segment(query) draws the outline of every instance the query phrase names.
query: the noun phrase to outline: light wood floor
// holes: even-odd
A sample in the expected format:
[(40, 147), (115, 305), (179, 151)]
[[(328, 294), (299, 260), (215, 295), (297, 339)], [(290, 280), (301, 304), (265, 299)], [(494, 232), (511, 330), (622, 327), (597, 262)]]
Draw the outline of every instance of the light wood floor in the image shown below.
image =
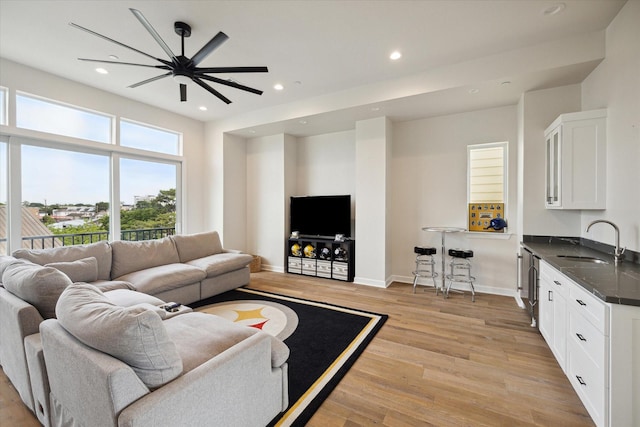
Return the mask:
[[(467, 426), (594, 426), (590, 418), (540, 334), (530, 327), (526, 312), (518, 307), (513, 298), (479, 294), (473, 304), (468, 295), (454, 294), (447, 300), (435, 295), (432, 288), (419, 288), (415, 296), (409, 284), (394, 283), (385, 289), (295, 275), (261, 272), (252, 274), (250, 287), (258, 289), (390, 315), (389, 319), (353, 366), (309, 422), (309, 426)], [(0, 425), (28, 427), (40, 425), (25, 408), (5, 376), (0, 374)]]

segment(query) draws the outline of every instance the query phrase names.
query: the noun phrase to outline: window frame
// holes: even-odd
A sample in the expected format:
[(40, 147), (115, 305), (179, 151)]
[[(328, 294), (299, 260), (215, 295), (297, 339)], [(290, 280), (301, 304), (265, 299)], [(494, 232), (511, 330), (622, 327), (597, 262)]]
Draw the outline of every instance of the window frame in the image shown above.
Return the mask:
[[(17, 129), (22, 129), (46, 135), (50, 135), (55, 138), (56, 137), (70, 138), (82, 141), (105, 145), (115, 145), (118, 137), (115, 131), (116, 116), (111, 114), (52, 99), (33, 94), (28, 92), (20, 91), (16, 91), (14, 96), (15, 106), (15, 122), (14, 124)], [(19, 114), (18, 105), (18, 97), (23, 97), (35, 100), (41, 102), (77, 111), (83, 113), (106, 118), (109, 120), (109, 134), (108, 141), (104, 141), (92, 139), (87, 139), (80, 136), (51, 132), (44, 130), (18, 126), (18, 118)]]
[[(503, 218), (506, 220), (508, 216), (508, 209), (509, 205), (508, 201), (509, 197), (509, 141), (500, 141), (496, 142), (473, 144), (467, 145), (467, 194), (466, 198), (467, 224), (469, 224), (469, 205), (473, 203), (486, 203), (484, 202), (471, 202), (471, 154), (473, 150), (485, 149), (489, 148), (502, 147), (503, 151), (502, 167), (503, 173), (503, 180), (502, 184), (503, 198), (502, 202), (493, 202), (496, 203), (504, 203)], [(493, 235), (493, 233), (484, 233), (476, 231), (470, 231), (468, 232), (480, 235)]]
[[(183, 152), (183, 133), (161, 127), (138, 121), (120, 117), (118, 121), (118, 132), (117, 145), (127, 149), (138, 150), (163, 155), (178, 156), (182, 156)], [(134, 147), (126, 145), (122, 145), (122, 124), (125, 123), (152, 130), (176, 135), (177, 141), (176, 153), (168, 153), (161, 151), (148, 150), (143, 148)]]
[(0, 86), (0, 91), (3, 95), (0, 101), (0, 125), (4, 126), (8, 126), (8, 119), (9, 97), (9, 88), (2, 86)]

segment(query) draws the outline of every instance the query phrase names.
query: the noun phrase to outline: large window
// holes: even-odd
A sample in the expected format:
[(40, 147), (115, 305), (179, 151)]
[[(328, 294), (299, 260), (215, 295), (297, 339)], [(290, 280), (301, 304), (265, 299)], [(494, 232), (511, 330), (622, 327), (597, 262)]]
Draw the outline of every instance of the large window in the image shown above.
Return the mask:
[(0, 87), (0, 125), (6, 125), (8, 122), (7, 116), (8, 110), (8, 102), (7, 89), (3, 87)]
[[(42, 248), (91, 243), (105, 239), (142, 240), (161, 238), (180, 229), (181, 211), (182, 133), (128, 120), (115, 121), (117, 117), (28, 94), (19, 92), (14, 95), (16, 108), (15, 123), (2, 123), (43, 133), (37, 140), (18, 132), (8, 138), (0, 136), (0, 254), (7, 253), (21, 247)], [(9, 92), (0, 86), (0, 118), (6, 117)]]
[[(109, 169), (110, 158), (106, 155), (100, 155), (28, 145), (22, 145), (22, 238), (24, 247), (43, 248), (63, 245), (82, 244), (109, 239), (109, 226), (108, 217), (110, 196), (109, 191), (110, 180)], [(38, 236), (50, 236), (44, 238)]]
[(16, 127), (23, 128), (98, 142), (107, 143), (112, 143), (112, 129), (113, 117), (105, 114), (98, 113), (72, 106), (65, 105), (30, 95), (19, 93), (16, 97)]
[(8, 188), (7, 181), (8, 176), (7, 171), (8, 171), (7, 152), (7, 144), (0, 140), (0, 255), (4, 255), (7, 254), (7, 219), (8, 215), (7, 208), (7, 202), (8, 198), (7, 193)]
[(178, 186), (178, 165), (173, 163), (164, 163), (142, 160), (123, 158), (120, 162), (120, 197), (121, 201), (120, 224), (123, 240), (144, 240), (163, 237), (174, 233), (176, 224), (176, 190)]
[[(481, 144), (468, 146), (468, 201), (469, 231), (503, 231), (504, 224), (492, 222), (493, 219), (505, 220), (507, 187), (508, 142)], [(499, 228), (495, 229), (496, 223)]]
[(181, 137), (179, 133), (160, 129), (125, 120), (120, 120), (120, 145), (135, 148), (162, 153), (176, 155), (180, 154)]

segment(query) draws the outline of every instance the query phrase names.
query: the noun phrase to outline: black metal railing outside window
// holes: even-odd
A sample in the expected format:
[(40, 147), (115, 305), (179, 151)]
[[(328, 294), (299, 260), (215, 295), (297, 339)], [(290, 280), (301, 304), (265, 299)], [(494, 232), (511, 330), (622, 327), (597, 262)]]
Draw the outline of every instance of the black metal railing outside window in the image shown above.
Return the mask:
[[(26, 236), (22, 237), (22, 241), (28, 243), (22, 247), (33, 249), (51, 248), (56, 247), (89, 244), (109, 239), (108, 231), (101, 231), (95, 232), (65, 234), (34, 236)], [(175, 235), (175, 227), (164, 227), (160, 228), (129, 230), (122, 230), (120, 238), (127, 241), (138, 241), (159, 239), (171, 235)], [(0, 238), (0, 242), (4, 242), (7, 240)]]

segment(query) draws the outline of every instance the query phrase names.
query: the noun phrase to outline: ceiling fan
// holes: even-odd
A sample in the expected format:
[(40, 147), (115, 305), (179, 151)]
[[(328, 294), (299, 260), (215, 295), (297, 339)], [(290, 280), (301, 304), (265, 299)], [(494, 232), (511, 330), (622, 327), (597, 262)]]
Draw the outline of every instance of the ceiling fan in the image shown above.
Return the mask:
[(134, 88), (170, 76), (179, 83), (180, 93), (180, 101), (187, 102), (187, 83), (192, 81), (220, 99), (228, 105), (231, 101), (203, 80), (209, 81), (260, 95), (263, 91), (242, 85), (233, 81), (214, 77), (206, 74), (268, 72), (268, 68), (264, 66), (224, 67), (197, 67), (203, 60), (229, 38), (225, 33), (219, 32), (194, 55), (188, 59), (184, 54), (184, 39), (191, 36), (191, 27), (187, 24), (179, 21), (174, 23), (174, 30), (181, 38), (182, 55), (176, 56), (140, 11), (133, 9), (129, 9), (171, 59), (169, 60), (161, 59), (81, 26), (70, 22), (69, 25), (158, 61), (161, 65), (152, 65), (124, 62), (82, 58), (77, 58), (82, 61), (136, 66), (154, 68), (167, 71), (166, 73), (133, 84), (127, 87)]

